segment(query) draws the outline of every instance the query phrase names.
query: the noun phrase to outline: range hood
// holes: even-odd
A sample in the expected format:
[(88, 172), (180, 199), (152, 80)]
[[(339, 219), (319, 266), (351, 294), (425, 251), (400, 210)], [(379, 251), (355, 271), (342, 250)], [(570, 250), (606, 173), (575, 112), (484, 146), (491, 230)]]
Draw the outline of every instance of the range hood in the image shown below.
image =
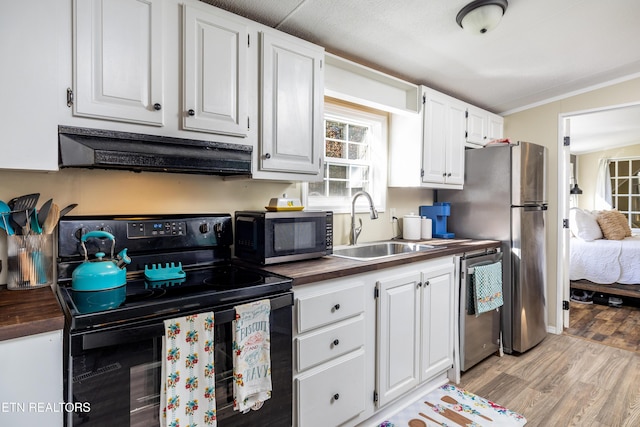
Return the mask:
[(227, 176), (234, 175), (250, 175), (252, 147), (248, 145), (224, 143), (113, 131), (63, 126), (59, 126), (59, 168), (93, 168), (126, 170), (217, 175)]

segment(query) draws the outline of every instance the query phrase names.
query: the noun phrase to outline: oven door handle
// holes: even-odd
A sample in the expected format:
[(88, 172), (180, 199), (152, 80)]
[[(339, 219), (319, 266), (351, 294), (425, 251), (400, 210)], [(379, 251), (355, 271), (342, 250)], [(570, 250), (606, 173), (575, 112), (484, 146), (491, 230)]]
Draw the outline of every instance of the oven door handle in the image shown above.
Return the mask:
[[(164, 335), (164, 324), (162, 320), (155, 323), (144, 325), (132, 325), (125, 328), (86, 333), (71, 336), (71, 352), (73, 356), (79, 354), (83, 351), (137, 342), (156, 337), (160, 337)], [(293, 306), (293, 294), (290, 292), (270, 299), (271, 307), (272, 311), (288, 306)], [(231, 308), (220, 311), (214, 311), (215, 323), (217, 325), (228, 323), (235, 319), (235, 309)], [(192, 313), (183, 313), (180, 317), (185, 316)]]

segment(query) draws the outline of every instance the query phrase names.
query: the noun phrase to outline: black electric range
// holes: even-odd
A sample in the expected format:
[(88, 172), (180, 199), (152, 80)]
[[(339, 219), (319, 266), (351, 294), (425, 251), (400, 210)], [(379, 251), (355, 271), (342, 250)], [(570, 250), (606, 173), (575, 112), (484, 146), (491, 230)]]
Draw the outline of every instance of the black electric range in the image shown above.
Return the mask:
[[(89, 402), (91, 413), (74, 412), (66, 414), (66, 426), (108, 426), (115, 425), (158, 426), (161, 346), (165, 320), (213, 310), (215, 317), (216, 400), (218, 421), (227, 426), (258, 425), (290, 426), (292, 421), (292, 316), (293, 296), (291, 279), (244, 265), (234, 264), (231, 258), (232, 220), (230, 214), (207, 214), (201, 215), (82, 216), (62, 217), (58, 227), (58, 249), (57, 253), (58, 295), (65, 314), (65, 401), (76, 404)], [(232, 410), (232, 327), (237, 305), (267, 298), (271, 304), (271, 349), (273, 394), (260, 410), (242, 414)], [(93, 230), (107, 231), (114, 239), (89, 237), (85, 243), (88, 259), (94, 259), (97, 252), (117, 253), (126, 248), (131, 261), (126, 267), (126, 285), (107, 290), (77, 291), (73, 289), (73, 271), (85, 260), (80, 237)], [(159, 278), (148, 274), (146, 269), (164, 269), (171, 272), (180, 271), (178, 275)]]

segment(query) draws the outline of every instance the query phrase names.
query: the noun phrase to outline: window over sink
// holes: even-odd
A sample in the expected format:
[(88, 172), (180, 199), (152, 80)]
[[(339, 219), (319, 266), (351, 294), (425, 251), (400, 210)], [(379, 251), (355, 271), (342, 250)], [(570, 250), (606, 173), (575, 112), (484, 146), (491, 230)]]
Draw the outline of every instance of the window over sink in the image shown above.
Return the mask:
[[(309, 208), (331, 210), (337, 213), (350, 213), (352, 196), (361, 189), (372, 195), (377, 211), (385, 211), (387, 180), (387, 113), (362, 106), (326, 98), (324, 109), (324, 179), (320, 182), (303, 184), (303, 205)], [(356, 212), (368, 212), (368, 202), (363, 198), (358, 198), (356, 206)]]

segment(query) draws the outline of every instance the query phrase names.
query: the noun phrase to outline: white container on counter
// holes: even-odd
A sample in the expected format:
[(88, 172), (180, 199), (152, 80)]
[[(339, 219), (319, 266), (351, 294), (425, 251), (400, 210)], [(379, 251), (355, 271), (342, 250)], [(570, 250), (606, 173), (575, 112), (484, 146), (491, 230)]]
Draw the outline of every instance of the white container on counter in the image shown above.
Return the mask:
[(432, 237), (432, 221), (431, 219), (426, 217), (422, 217), (421, 220), (421, 239), (431, 239)]
[(403, 217), (403, 238), (407, 240), (421, 240), (421, 217), (412, 213)]

